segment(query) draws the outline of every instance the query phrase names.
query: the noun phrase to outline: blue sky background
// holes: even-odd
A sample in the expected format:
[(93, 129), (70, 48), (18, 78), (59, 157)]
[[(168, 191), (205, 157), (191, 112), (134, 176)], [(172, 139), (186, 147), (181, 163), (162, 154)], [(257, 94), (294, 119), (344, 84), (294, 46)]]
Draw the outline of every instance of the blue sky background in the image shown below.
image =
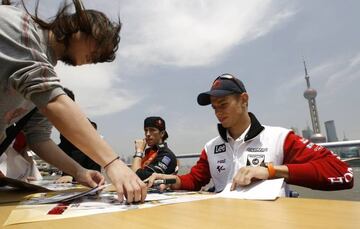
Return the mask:
[[(77, 101), (89, 117), (98, 123), (99, 131), (120, 155), (132, 155), (134, 151), (133, 139), (143, 137), (143, 121), (146, 116), (160, 115), (166, 120), (170, 147), (176, 154), (189, 153), (199, 153), (206, 142), (217, 135), (216, 125), (217, 121), (211, 108), (198, 106), (196, 100), (198, 94), (209, 89), (212, 81), (218, 75), (226, 72), (234, 74), (243, 80), (250, 95), (249, 110), (254, 113), (263, 124), (287, 127), (296, 127), (300, 131), (311, 124), (307, 102), (302, 95), (306, 87), (302, 59), (306, 59), (312, 87), (318, 90), (317, 103), (323, 133), (325, 133), (324, 122), (328, 120), (335, 120), (338, 138), (360, 139), (360, 129), (359, 124), (360, 110), (358, 100), (360, 96), (360, 34), (358, 26), (360, 2), (355, 0), (344, 1), (276, 0), (253, 0), (249, 1), (229, 0), (155, 0), (149, 1), (131, 0), (83, 1), (86, 7), (103, 11), (115, 21), (119, 14), (123, 25), (120, 44), (116, 61), (110, 63), (68, 68), (60, 63), (55, 67), (64, 85), (75, 91)], [(40, 15), (51, 15), (55, 13), (60, 1), (41, 1)], [(53, 139), (58, 142), (56, 132)]]

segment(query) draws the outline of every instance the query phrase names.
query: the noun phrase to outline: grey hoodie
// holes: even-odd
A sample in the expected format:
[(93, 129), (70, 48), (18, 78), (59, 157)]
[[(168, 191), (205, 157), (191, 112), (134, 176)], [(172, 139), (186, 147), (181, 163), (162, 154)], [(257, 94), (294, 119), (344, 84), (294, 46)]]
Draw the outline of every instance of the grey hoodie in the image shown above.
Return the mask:
[[(19, 120), (36, 106), (41, 107), (45, 105), (50, 101), (61, 94), (65, 94), (60, 84), (60, 80), (53, 69), (57, 61), (52, 51), (48, 45), (48, 32), (43, 30), (21, 9), (11, 6), (0, 5), (0, 10), (0, 144), (5, 137), (5, 129), (10, 125)], [(24, 130), (28, 143), (32, 144), (50, 139), (50, 135), (52, 126), (44, 116), (38, 112), (34, 114), (25, 127)]]

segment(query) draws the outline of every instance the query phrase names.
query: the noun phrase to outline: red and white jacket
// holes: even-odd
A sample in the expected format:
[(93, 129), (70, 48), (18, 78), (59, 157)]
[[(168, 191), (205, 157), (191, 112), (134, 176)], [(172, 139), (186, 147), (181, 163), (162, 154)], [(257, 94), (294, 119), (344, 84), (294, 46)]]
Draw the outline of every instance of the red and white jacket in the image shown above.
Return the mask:
[(218, 127), (220, 136), (209, 141), (205, 146), (196, 165), (192, 167), (190, 173), (185, 175), (179, 176), (181, 180), (181, 189), (188, 190), (200, 190), (201, 187), (209, 183), (211, 177), (214, 183), (216, 192), (222, 191), (228, 183), (232, 182), (233, 177), (240, 168), (244, 166), (259, 166), (265, 162), (271, 162), (275, 165), (286, 165), (289, 170), (289, 178), (286, 183), (321, 190), (332, 190), (349, 189), (353, 187), (353, 176), (351, 168), (344, 162), (328, 149), (313, 143), (308, 140), (296, 135), (290, 130), (280, 127), (262, 126), (253, 114), (249, 113), (251, 120), (251, 125), (249, 130), (245, 136), (244, 141), (237, 147), (231, 148), (227, 140), (227, 130), (219, 124)]

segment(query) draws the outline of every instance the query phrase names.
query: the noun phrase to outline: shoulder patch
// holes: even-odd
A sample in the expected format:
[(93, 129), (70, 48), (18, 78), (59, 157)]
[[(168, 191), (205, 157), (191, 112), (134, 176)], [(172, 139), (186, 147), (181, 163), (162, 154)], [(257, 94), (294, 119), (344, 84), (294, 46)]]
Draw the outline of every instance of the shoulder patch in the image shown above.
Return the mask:
[(171, 160), (168, 156), (164, 156), (161, 161), (162, 162), (166, 165), (169, 165), (171, 161)]

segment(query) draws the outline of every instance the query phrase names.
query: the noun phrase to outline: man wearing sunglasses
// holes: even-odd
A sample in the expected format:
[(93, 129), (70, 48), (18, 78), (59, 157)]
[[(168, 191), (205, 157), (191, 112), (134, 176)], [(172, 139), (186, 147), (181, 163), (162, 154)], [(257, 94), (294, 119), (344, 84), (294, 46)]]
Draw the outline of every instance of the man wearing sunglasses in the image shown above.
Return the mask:
[[(148, 185), (152, 185), (154, 179), (176, 178), (176, 183), (171, 185), (171, 189), (198, 190), (212, 179), (216, 193), (222, 191), (228, 183), (232, 183), (231, 190), (235, 190), (238, 186), (246, 186), (257, 180), (262, 180), (278, 178), (284, 178), (287, 184), (292, 184), (320, 190), (337, 190), (353, 188), (353, 176), (351, 168), (329, 150), (297, 135), (288, 129), (263, 125), (256, 119), (255, 115), (248, 111), (249, 96), (244, 85), (240, 80), (229, 74), (223, 74), (215, 79), (209, 91), (199, 94), (197, 100), (200, 106), (211, 105), (219, 122), (218, 126), (219, 136), (211, 140), (204, 146), (197, 164), (191, 168), (190, 173), (180, 176), (154, 174), (150, 177)], [(289, 195), (286, 184), (281, 195)]]

